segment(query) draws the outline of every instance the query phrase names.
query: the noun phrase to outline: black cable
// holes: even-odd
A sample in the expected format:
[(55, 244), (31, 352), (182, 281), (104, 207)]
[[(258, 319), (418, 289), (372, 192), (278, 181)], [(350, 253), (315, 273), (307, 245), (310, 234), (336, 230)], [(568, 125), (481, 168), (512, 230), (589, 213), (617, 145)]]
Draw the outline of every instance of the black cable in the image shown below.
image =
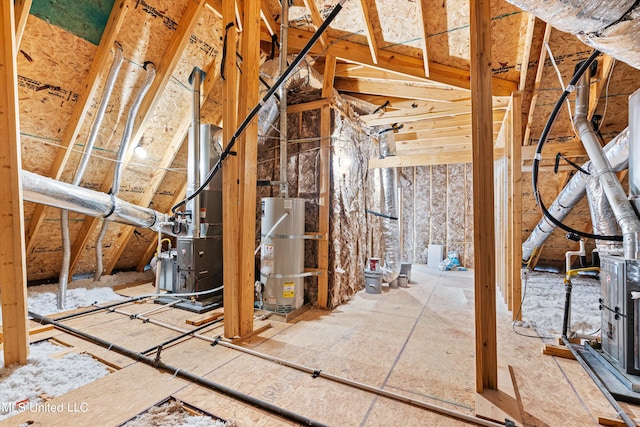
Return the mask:
[(304, 58), (326, 30), (342, 8), (342, 4), (347, 0), (342, 0), (336, 6), (288, 67), (265, 95), (251, 111), (240, 125), (223, 151), (220, 157), (214, 166), (209, 172), (200, 187), (190, 195), (172, 207), (172, 212), (175, 213), (178, 208), (194, 198), (202, 192), (209, 184), (215, 175), (221, 168), (224, 161), (231, 153), (236, 141), (251, 122), (267, 101), (289, 77), (298, 65)]
[(225, 26), (225, 33), (223, 43), (222, 55), (221, 62), (221, 66), (220, 75), (222, 80), (226, 80), (225, 76), (224, 75), (225, 65), (227, 53), (227, 43), (228, 33), (229, 29), (233, 27), (236, 23), (232, 21)]
[(559, 162), (561, 158), (563, 160), (565, 161), (570, 165), (581, 172), (587, 175), (592, 175), (587, 171), (585, 170), (580, 166), (563, 155), (559, 151), (556, 155), (555, 163), (554, 168), (554, 173), (557, 174), (559, 166)]
[(277, 34), (273, 34), (272, 36), (271, 45), (271, 53), (270, 58), (272, 61), (275, 57), (275, 51), (276, 47), (278, 44), (278, 36)]
[(547, 209), (540, 196), (538, 188), (538, 175), (542, 149), (546, 141), (557, 116), (567, 97), (584, 73), (591, 65), (600, 54), (599, 50), (594, 50), (587, 60), (581, 63), (568, 85), (556, 103), (552, 112), (544, 128), (538, 143), (533, 161), (532, 172), (532, 182), (534, 195), (536, 202), (542, 211), (544, 216), (557, 226), (566, 231), (577, 234), (582, 237), (587, 238), (603, 240), (622, 241), (622, 236), (597, 235), (576, 230), (564, 224), (553, 216)]

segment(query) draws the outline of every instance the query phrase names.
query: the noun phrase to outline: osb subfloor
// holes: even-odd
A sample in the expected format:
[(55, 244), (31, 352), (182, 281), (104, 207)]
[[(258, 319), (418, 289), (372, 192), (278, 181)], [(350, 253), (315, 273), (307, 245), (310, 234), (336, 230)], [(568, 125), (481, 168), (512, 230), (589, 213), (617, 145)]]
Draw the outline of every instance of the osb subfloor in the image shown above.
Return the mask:
[[(541, 355), (541, 340), (517, 336), (511, 332), (510, 315), (499, 301), (498, 318), (500, 391), (477, 396), (475, 390), (473, 272), (442, 272), (414, 264), (409, 288), (390, 289), (383, 285), (383, 294), (373, 295), (360, 292), (350, 302), (332, 311), (309, 310), (289, 325), (268, 320), (255, 321), (255, 329), (270, 323), (270, 328), (239, 344), (251, 349), (467, 414), (490, 413), (489, 401), (498, 402), (509, 419), (528, 426), (574, 426), (597, 425), (599, 416), (615, 418), (615, 412), (576, 361)], [(190, 338), (166, 348), (162, 353), (162, 361), (315, 420), (334, 426), (452, 426), (469, 424), (321, 378), (313, 378), (308, 374), (195, 338)], [(17, 425), (30, 421), (42, 426), (97, 425), (117, 425), (171, 396), (224, 419), (234, 420), (241, 426), (269, 426), (292, 425), (288, 421), (130, 359), (57, 330), (31, 335), (32, 341), (50, 337), (93, 355), (119, 369), (105, 377), (49, 402), (83, 410), (61, 412), (26, 412), (8, 419), (0, 425)], [(135, 351), (143, 351), (178, 334), (173, 331), (120, 314), (101, 312), (65, 321), (68, 325)], [(149, 316), (183, 328), (194, 328), (184, 322), (196, 315), (178, 309), (166, 308)], [(126, 305), (120, 308), (128, 313), (143, 313), (158, 306), (144, 303)], [(208, 337), (222, 334), (222, 326), (215, 325), (201, 333)], [(130, 294), (150, 292), (149, 285), (123, 290)], [(622, 406), (632, 414), (640, 414), (638, 407)]]

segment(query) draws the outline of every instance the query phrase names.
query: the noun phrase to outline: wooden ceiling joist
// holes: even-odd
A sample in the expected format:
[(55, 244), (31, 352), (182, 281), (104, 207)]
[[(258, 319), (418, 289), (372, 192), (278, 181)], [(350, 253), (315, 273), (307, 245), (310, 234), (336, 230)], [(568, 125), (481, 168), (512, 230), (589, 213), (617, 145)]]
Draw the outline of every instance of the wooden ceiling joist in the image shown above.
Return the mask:
[[(118, 0), (114, 5), (104, 30), (94, 58), (84, 83), (83, 90), (79, 95), (75, 106), (60, 143), (61, 147), (56, 154), (49, 171), (48, 176), (54, 179), (60, 179), (64, 170), (76, 139), (83, 125), (93, 97), (100, 84), (100, 75), (106, 68), (110, 53), (128, 10), (134, 5), (134, 0)], [(37, 204), (32, 213), (26, 233), (26, 251), (29, 255), (33, 249), (35, 241), (34, 237), (37, 233), (44, 219), (45, 205)]]
[[(431, 131), (441, 129), (451, 128), (455, 129), (462, 126), (471, 126), (471, 114), (463, 114), (455, 117), (445, 117), (407, 123), (402, 130), (404, 132)], [(505, 114), (505, 110), (493, 110), (493, 124), (499, 126), (501, 125)]]
[[(125, 153), (123, 163), (126, 165), (132, 157), (134, 148), (142, 137), (153, 115), (153, 111), (157, 105), (186, 45), (187, 44), (204, 8), (205, 0), (199, 0), (195, 2), (188, 2), (187, 7), (169, 44), (161, 61), (158, 65), (155, 78), (140, 106), (136, 119), (136, 123), (127, 153)], [(72, 245), (69, 272), (71, 277), (89, 240), (101, 220), (100, 218), (90, 217), (85, 220), (78, 235)], [(113, 174), (115, 170), (115, 163), (111, 163), (110, 170), (106, 173), (105, 178), (100, 187), (100, 191), (107, 192), (111, 186)]]
[(463, 90), (450, 88), (445, 88), (435, 85), (421, 85), (417, 83), (400, 83), (390, 84), (382, 80), (377, 81), (371, 80), (366, 80), (335, 78), (334, 87), (342, 92), (357, 92), (385, 96), (438, 101), (456, 101), (469, 99), (469, 93)]
[(339, 63), (336, 68), (336, 77), (340, 77), (362, 79), (378, 79), (393, 82), (409, 82), (424, 83), (425, 79), (394, 72), (389, 70), (384, 70), (367, 66), (357, 64), (345, 63)]
[[(543, 159), (555, 159), (558, 152), (567, 157), (571, 157), (586, 156), (587, 154), (581, 141), (573, 141), (575, 142), (557, 143), (546, 143), (543, 148), (541, 155)], [(528, 160), (534, 160), (535, 152), (537, 147), (533, 145), (522, 146), (521, 157), (523, 161)]]
[[(460, 149), (444, 149), (425, 154), (397, 156), (392, 156), (381, 159), (377, 158), (369, 159), (368, 165), (369, 169), (396, 167), (409, 167), (433, 165), (440, 165), (466, 163), (472, 163), (472, 156), (471, 145)], [(504, 153), (504, 149), (495, 149), (494, 154), (496, 159), (502, 157)]]
[[(395, 143), (409, 141), (424, 141), (442, 138), (456, 138), (462, 136), (467, 136), (471, 135), (471, 129), (470, 124), (464, 125), (453, 126), (455, 127), (429, 129), (425, 131), (419, 131), (400, 129), (395, 135)], [(503, 123), (499, 121), (494, 121), (494, 135), (497, 136)]]
[[(324, 53), (333, 55), (343, 60), (421, 78), (424, 78), (424, 64), (421, 59), (385, 50), (378, 51), (378, 63), (374, 65), (368, 46), (355, 43), (344, 40), (339, 40), (333, 37), (328, 37), (329, 47), (325, 52), (321, 47), (315, 46), (312, 52), (316, 54)], [(429, 63), (429, 80), (468, 90), (470, 86), (470, 76), (469, 71), (436, 63)], [(304, 47), (314, 33), (301, 29), (289, 28), (289, 51), (297, 52)], [(511, 92), (517, 90), (517, 84), (508, 80), (492, 77), (493, 96), (510, 96)], [(270, 34), (266, 31), (262, 33), (263, 40), (270, 40)]]
[[(395, 123), (405, 123), (417, 121), (433, 119), (443, 117), (453, 117), (465, 114), (469, 114), (471, 110), (470, 102), (453, 102), (448, 104), (434, 104), (423, 107), (387, 112), (382, 112), (360, 116), (360, 119), (369, 126), (388, 125)], [(495, 109), (506, 109), (506, 107), (497, 106), (493, 105)]]

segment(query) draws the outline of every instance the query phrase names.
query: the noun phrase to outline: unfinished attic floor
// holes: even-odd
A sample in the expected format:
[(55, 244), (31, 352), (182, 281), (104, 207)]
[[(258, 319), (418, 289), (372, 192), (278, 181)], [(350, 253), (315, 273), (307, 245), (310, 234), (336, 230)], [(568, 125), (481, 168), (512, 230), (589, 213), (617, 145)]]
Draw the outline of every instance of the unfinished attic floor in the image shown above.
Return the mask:
[[(414, 264), (411, 284), (406, 288), (390, 289), (384, 285), (382, 294), (359, 293), (349, 302), (331, 311), (309, 310), (289, 324), (268, 320), (255, 320), (255, 330), (271, 325), (258, 334), (237, 343), (247, 348), (469, 415), (480, 413), (505, 418), (487, 402), (494, 401), (517, 426), (574, 426), (597, 425), (599, 417), (615, 418), (615, 412), (576, 361), (541, 354), (542, 341), (514, 335), (511, 330), (510, 315), (498, 300), (498, 322), (500, 391), (477, 396), (475, 390), (473, 271), (441, 271)], [(192, 337), (165, 347), (160, 356), (163, 362), (323, 423), (336, 426), (452, 426), (470, 424), (319, 377), (228, 348)], [(5, 420), (0, 425), (30, 425), (55, 426), (84, 425), (119, 425), (164, 400), (171, 397), (240, 426), (278, 426), (295, 424), (279, 417), (58, 330), (51, 329), (31, 335), (32, 342), (52, 338), (72, 351), (88, 353), (112, 367), (114, 372), (46, 403), (83, 410), (49, 411), (26, 411)], [(174, 331), (118, 313), (99, 312), (63, 321), (66, 325), (135, 351), (142, 351), (178, 335)], [(185, 321), (199, 316), (171, 307), (165, 307), (147, 316), (184, 329), (195, 328)], [(117, 308), (126, 313), (144, 313), (159, 306), (149, 303), (129, 303)], [(153, 288), (148, 284), (121, 290), (129, 296), (149, 293)], [(212, 338), (222, 333), (222, 324), (218, 323), (199, 333)], [(633, 418), (640, 415), (640, 408), (621, 404)]]

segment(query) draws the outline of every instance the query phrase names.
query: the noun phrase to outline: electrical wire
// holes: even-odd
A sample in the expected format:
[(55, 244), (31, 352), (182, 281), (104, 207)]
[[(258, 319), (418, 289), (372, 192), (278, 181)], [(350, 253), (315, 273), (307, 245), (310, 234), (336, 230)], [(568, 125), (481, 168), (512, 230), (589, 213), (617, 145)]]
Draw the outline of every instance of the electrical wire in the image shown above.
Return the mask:
[(542, 157), (541, 152), (557, 116), (568, 95), (575, 90), (575, 86), (583, 74), (587, 70), (600, 54), (599, 50), (594, 50), (587, 60), (581, 63), (571, 80), (556, 103), (539, 139), (534, 158), (532, 168), (532, 182), (534, 197), (544, 216), (557, 226), (564, 230), (582, 237), (587, 238), (603, 240), (622, 241), (622, 236), (598, 235), (577, 230), (564, 224), (556, 218), (548, 211), (541, 198), (538, 187), (538, 182), (539, 164)]

